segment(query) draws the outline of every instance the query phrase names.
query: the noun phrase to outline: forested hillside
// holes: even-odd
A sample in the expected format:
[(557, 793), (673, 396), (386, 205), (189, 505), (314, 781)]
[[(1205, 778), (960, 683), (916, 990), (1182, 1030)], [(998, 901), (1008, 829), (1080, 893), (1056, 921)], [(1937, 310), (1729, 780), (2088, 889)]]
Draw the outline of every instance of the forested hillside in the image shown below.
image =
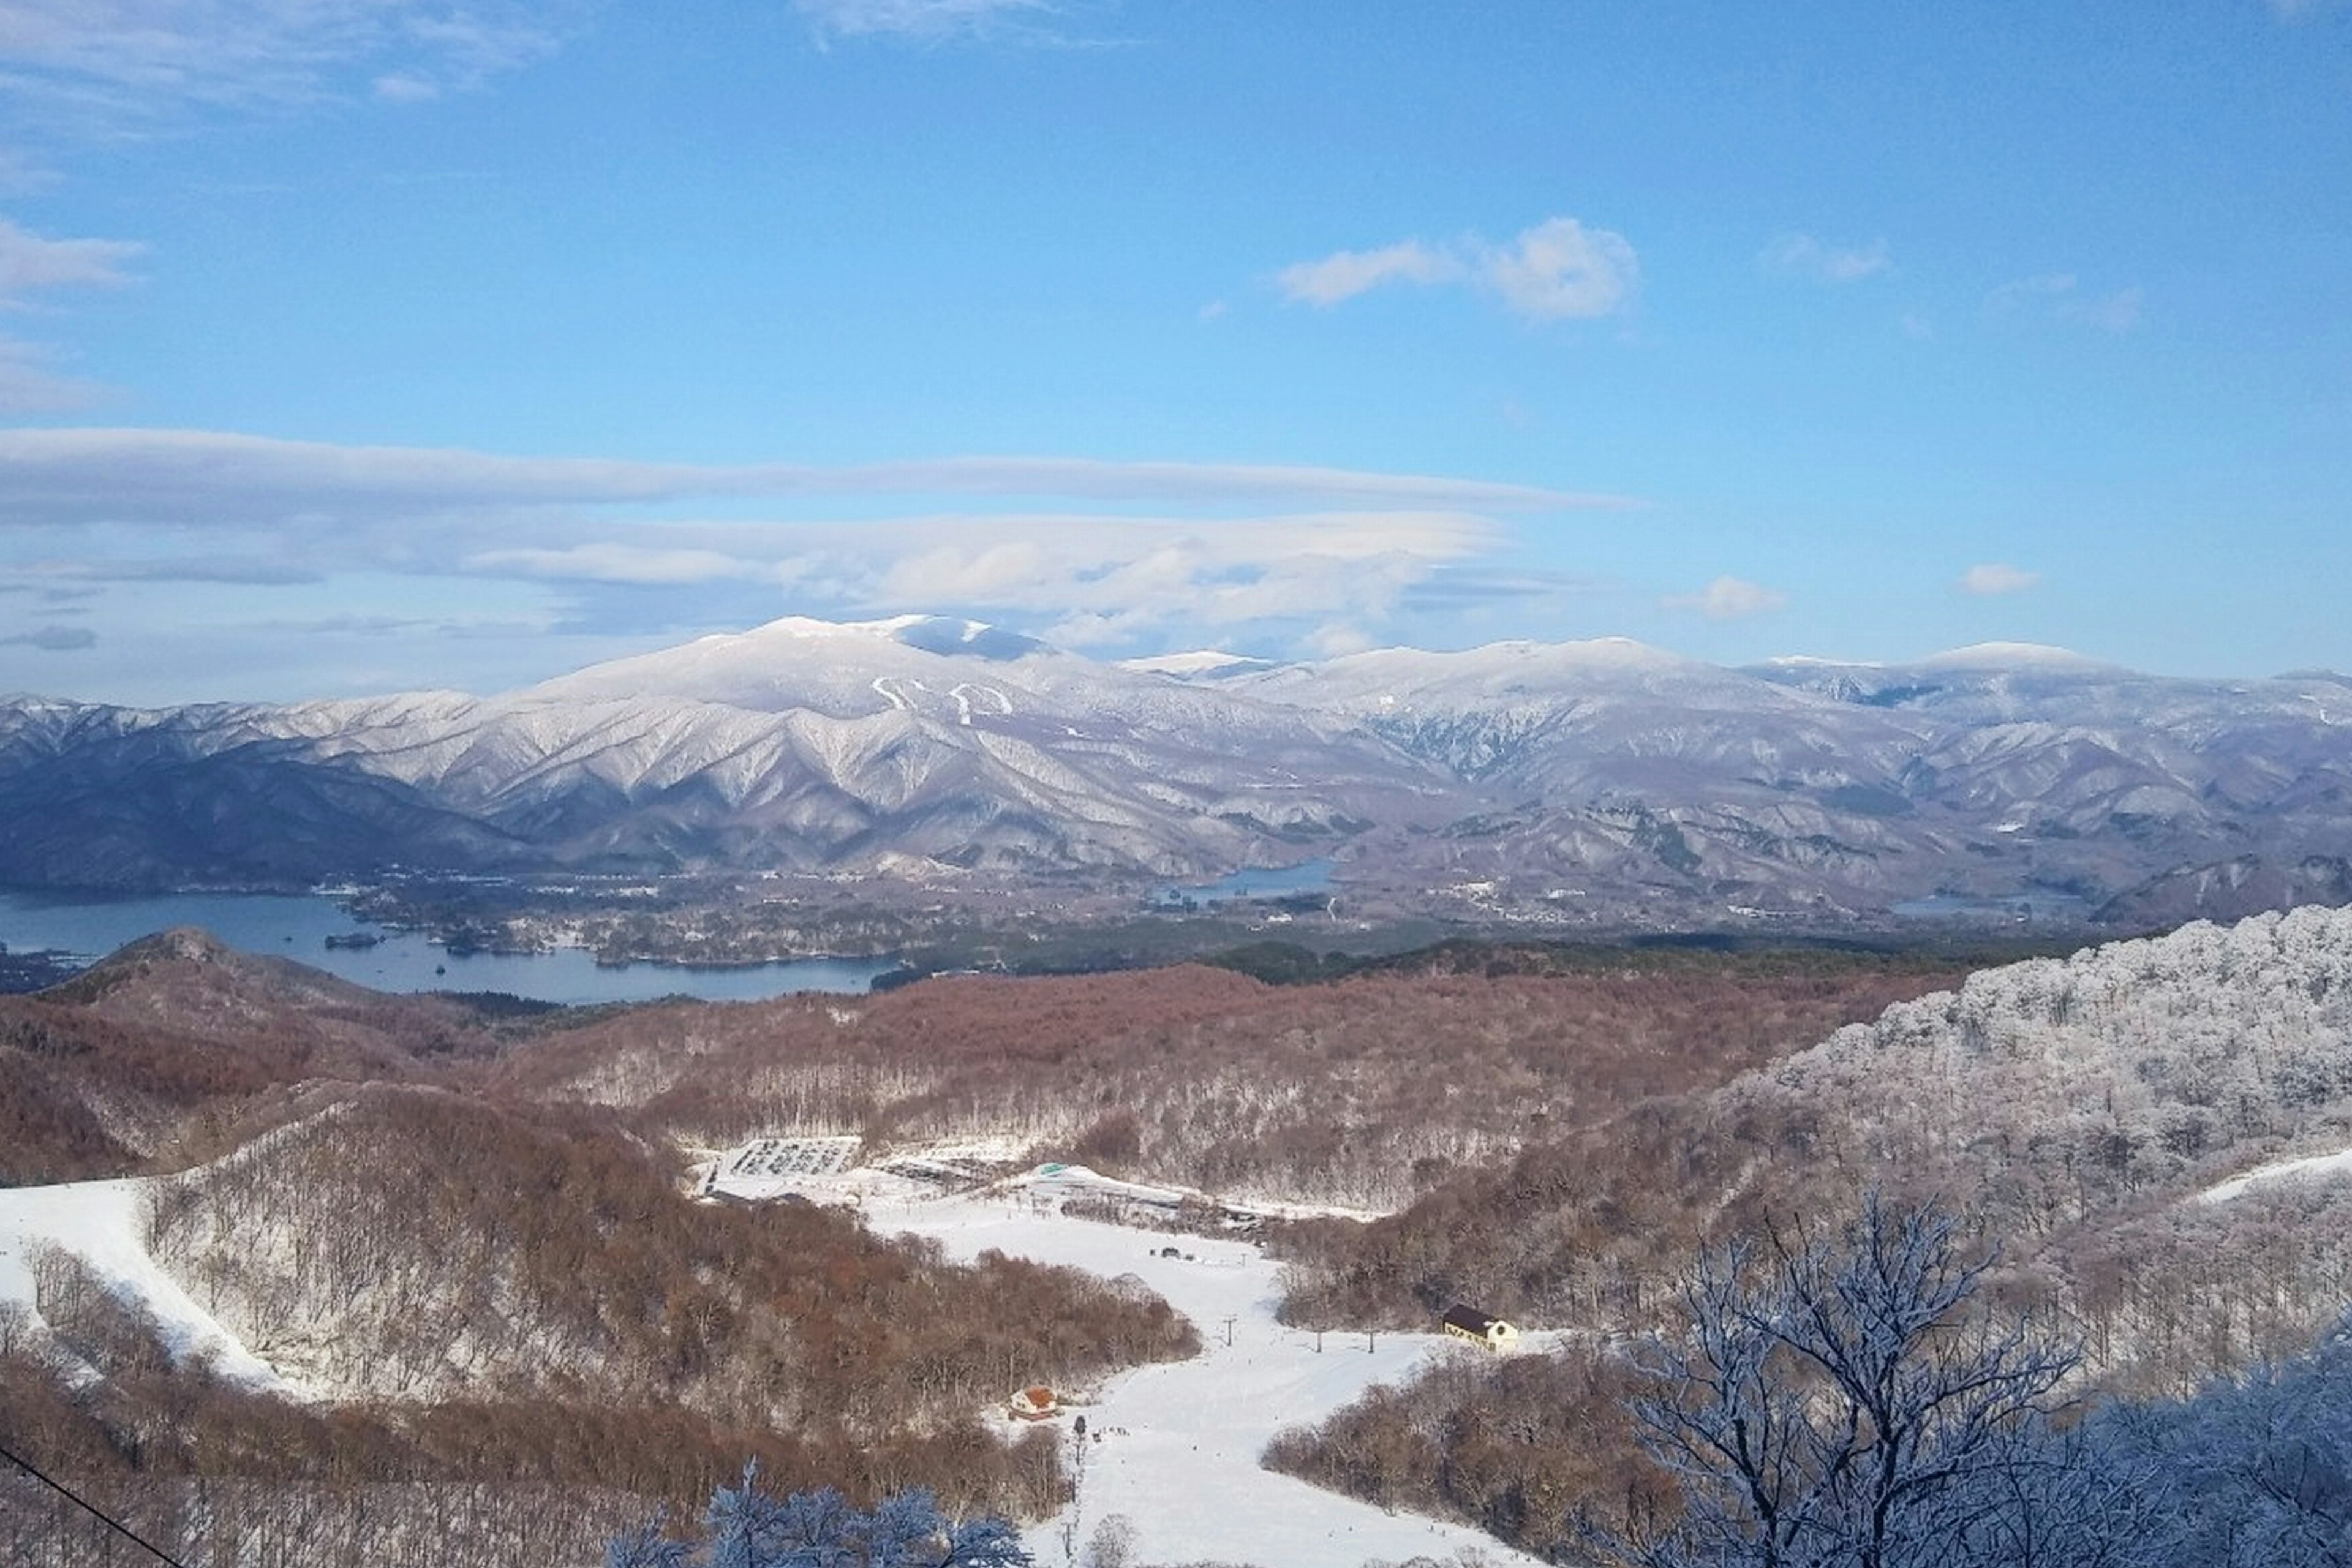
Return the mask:
[[(1565, 1550), (1577, 1506), (1616, 1512), (1658, 1503), (1663, 1479), (1645, 1470), (1626, 1402), (1640, 1385), (1628, 1357), (1597, 1349), (1609, 1338), (1672, 1329), (1695, 1261), (1710, 1242), (1822, 1235), (1866, 1187), (1955, 1205), (1995, 1262), (1983, 1279), (1990, 1310), (2031, 1313), (2083, 1353), (2075, 1394), (2198, 1399), (2144, 1417), (2134, 1440), (2190, 1451), (2193, 1429), (2213, 1423), (2210, 1472), (2181, 1482), (2252, 1497), (2267, 1484), (2256, 1468), (2296, 1462), (2257, 1442), (2231, 1379), (2253, 1364), (2294, 1363), (2352, 1306), (2352, 1184), (2340, 1174), (2260, 1176), (2267, 1167), (2352, 1148), (2352, 911), (2310, 909), (2006, 966), (1913, 1001), (1708, 1093), (1661, 1102), (1444, 1186), (1391, 1220), (1298, 1230), (1286, 1310), (1300, 1321), (1410, 1322), (1456, 1299), (1575, 1333), (1570, 1348), (1501, 1366), (1460, 1361), (1277, 1444), (1274, 1463), (1370, 1500), (1462, 1516), (1528, 1547)], [(2336, 1433), (2333, 1458), (2306, 1458), (2310, 1487), (2352, 1485), (2352, 1454)], [(2341, 1344), (2287, 1384), (2343, 1377)], [(2301, 1394), (2273, 1400), (2262, 1421), (2290, 1421)], [(2204, 1539), (2184, 1515), (2179, 1541)]]
[(152, 1184), (144, 1239), (201, 1306), (289, 1382), (276, 1394), (191, 1363), (62, 1256), (40, 1259), (38, 1313), (56, 1338), (0, 1331), (9, 1368), (0, 1426), (138, 1507), (172, 1512), (201, 1484), (360, 1542), (335, 1478), (380, 1489), (384, 1510), (492, 1508), (484, 1487), (575, 1488), (619, 1518), (649, 1498), (693, 1499), (757, 1452), (780, 1487), (838, 1484), (866, 1500), (918, 1483), (1019, 1517), (1051, 1510), (1064, 1483), (1051, 1452), (992, 1436), (974, 1416), (1032, 1378), (1080, 1388), (1125, 1364), (1186, 1354), (1199, 1340), (1149, 1293), (989, 1255), (957, 1267), (929, 1244), (876, 1238), (844, 1211), (695, 1202), (688, 1173), (711, 1150), (755, 1134), (850, 1136), (868, 1161), (954, 1139), (1241, 1197), (1307, 1199), (1395, 1214), (1281, 1227), (1293, 1323), (1422, 1329), (1456, 1300), (1573, 1334), (1576, 1350), (1502, 1365), (1450, 1365), (1292, 1444), (1284, 1463), (1382, 1502), (1453, 1510), (1507, 1535), (1622, 1483), (1627, 1368), (1601, 1336), (1655, 1328), (1706, 1240), (1835, 1213), (1864, 1185), (1953, 1202), (2001, 1251), (1986, 1299), (2075, 1324), (2101, 1387), (2176, 1394), (2253, 1356), (2294, 1353), (2352, 1297), (2346, 1184), (2263, 1183), (2209, 1203), (2197, 1194), (2272, 1161), (2352, 1146), (2352, 913), (2311, 910), (1965, 974), (1948, 961), (1807, 949), (1451, 948), (1339, 978), (1280, 986), (1206, 966), (1060, 979), (947, 976), (885, 994), (562, 1014), (433, 998), (382, 999), (183, 933), (133, 949), (70, 986), (6, 1004), (0, 1054), (17, 1178), (175, 1171)]
[(1075, 1158), (1123, 1173), (1233, 1194), (1393, 1208), (1445, 1178), (1610, 1118), (1639, 1100), (1717, 1084), (1960, 974), (1951, 961), (1803, 950), (1727, 956), (1662, 950), (1476, 950), (1433, 954), (1428, 963), (1308, 987), (1276, 987), (1201, 966), (1069, 978), (946, 977), (866, 999), (803, 998), (737, 1008), (687, 1006), (637, 1010), (510, 1054), (499, 1071), (502, 1092), (613, 1106), (644, 1134), (718, 1146), (765, 1132), (861, 1132), (875, 1146), (1007, 1134), (1043, 1158)]
[[(1303, 1320), (1408, 1322), (1464, 1296), (1541, 1324), (1638, 1322), (1704, 1234), (1826, 1205), (1870, 1181), (1953, 1195), (2010, 1238), (2021, 1289), (2058, 1292), (2104, 1331), (2127, 1330), (2135, 1354), (2181, 1357), (2187, 1373), (2298, 1331), (2346, 1297), (2347, 1255), (2328, 1245), (2289, 1247), (2257, 1268), (2253, 1258), (2277, 1226), (2297, 1235), (2336, 1200), (2325, 1193), (2257, 1190), (2224, 1207), (2179, 1204), (2186, 1194), (2279, 1155), (2352, 1145), (2352, 912), (2309, 909), (1985, 971), (1955, 990), (1908, 1002), (1711, 1093), (1653, 1102), (1444, 1185), (1402, 1214), (1367, 1227), (1326, 1226), (1299, 1235), (1290, 1310)], [(2232, 1282), (2261, 1278), (2260, 1298)]]

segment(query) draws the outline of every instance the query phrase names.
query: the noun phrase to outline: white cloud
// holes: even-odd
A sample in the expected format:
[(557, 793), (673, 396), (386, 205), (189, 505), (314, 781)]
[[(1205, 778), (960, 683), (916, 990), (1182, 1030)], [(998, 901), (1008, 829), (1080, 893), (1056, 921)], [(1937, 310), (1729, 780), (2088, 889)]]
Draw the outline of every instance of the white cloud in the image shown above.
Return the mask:
[(1891, 252), (1884, 238), (1863, 247), (1841, 247), (1827, 245), (1809, 234), (1794, 233), (1778, 237), (1766, 247), (1759, 258), (1764, 266), (1774, 272), (1832, 285), (1849, 283), (1885, 271), (1891, 265)]
[(1511, 247), (1485, 254), (1480, 269), (1480, 279), (1501, 294), (1514, 311), (1535, 320), (1583, 319), (1612, 314), (1628, 300), (1639, 276), (1634, 250), (1622, 237), (1609, 230), (1587, 229), (1572, 218), (1556, 217), (1522, 232)]
[(1982, 596), (2014, 594), (2032, 589), (2042, 582), (2041, 574), (2004, 563), (1987, 563), (1971, 566), (1957, 582), (1956, 586), (1967, 594)]
[(52, 355), (39, 345), (0, 335), (0, 414), (52, 414), (87, 407), (103, 397), (105, 389), (93, 383), (56, 374), (49, 368)]
[(17, 304), (23, 295), (33, 290), (65, 287), (113, 286), (129, 281), (122, 266), (144, 248), (136, 243), (99, 239), (51, 239), (30, 232), (5, 218), (0, 218), (0, 306)]
[(2114, 333), (2128, 331), (2139, 324), (2144, 306), (2144, 291), (2136, 286), (2096, 297), (2086, 297), (2067, 301), (2059, 311), (2063, 318)]
[(92, 522), (248, 523), (423, 517), (515, 508), (645, 503), (709, 497), (772, 498), (895, 494), (1073, 498), (1200, 505), (1254, 504), (1534, 511), (1629, 505), (1622, 500), (1502, 482), (1307, 467), (1040, 458), (961, 458), (833, 468), (800, 464), (683, 465), (576, 458), (511, 458), (450, 449), (336, 446), (206, 431), (79, 428), (0, 429), (0, 528)]
[[(29, 296), (38, 291), (78, 287), (112, 287), (131, 281), (123, 268), (144, 247), (131, 242), (88, 238), (56, 239), (35, 234), (0, 216), (0, 311), (26, 310)], [(0, 414), (55, 413), (86, 406), (99, 400), (104, 390), (91, 383), (56, 374), (50, 367), (51, 353), (40, 344), (0, 334)]]
[(0, 646), (26, 647), (44, 651), (81, 651), (94, 647), (98, 640), (95, 633), (84, 627), (69, 627), (53, 625), (41, 627), (32, 632), (0, 637)]
[(1433, 247), (1414, 239), (1369, 250), (1345, 251), (1289, 266), (1277, 274), (1276, 282), (1286, 299), (1327, 308), (1384, 285), (1471, 284), (1495, 293), (1517, 314), (1536, 321), (1595, 318), (1614, 313), (1629, 302), (1638, 281), (1638, 260), (1630, 243), (1613, 231), (1586, 227), (1574, 218), (1559, 216), (1521, 232), (1510, 245), (1497, 247), (1474, 236), (1452, 246)]
[[(542, 610), (569, 635), (740, 625), (787, 612), (852, 617), (919, 610), (972, 614), (1069, 644), (1145, 648), (1234, 634), (1300, 643), (1321, 628), (1393, 629), (1421, 616), (1551, 591), (1490, 570), (1514, 539), (1502, 516), (1606, 503), (1568, 493), (1487, 481), (1312, 468), (1050, 458), (961, 458), (835, 468), (783, 464), (707, 466), (504, 458), (467, 452), (324, 446), (202, 432), (0, 428), (0, 577), (37, 587), (72, 581), (117, 596), (173, 581), (233, 584), (263, 597), (372, 592), (429, 606), (460, 590), (488, 596), (502, 623), (523, 606)], [(855, 514), (894, 492), (929, 509), (888, 516), (808, 515), (830, 498), (852, 497)], [(674, 514), (697, 498), (716, 498), (733, 517), (703, 521)]]
[(470, 571), (490, 574), (510, 574), (550, 579), (641, 584), (679, 585), (768, 575), (759, 564), (713, 551), (688, 549), (657, 549), (621, 543), (590, 543), (562, 549), (523, 548), (481, 552), (466, 558), (463, 564)]
[(299, 102), (341, 91), (340, 73), (357, 67), (374, 83), (401, 82), (388, 96), (471, 85), (551, 51), (579, 0), (0, 0), (0, 61), (13, 92), (41, 96), (58, 122), (146, 121), (183, 107)]
[(442, 89), (439, 84), (428, 79), (406, 72), (394, 72), (379, 76), (373, 85), (373, 96), (385, 102), (403, 103), (429, 101), (441, 96)]
[[(1402, 595), (1448, 566), (1498, 548), (1504, 535), (1486, 519), (1457, 514), (1340, 513), (1202, 521), (1118, 519), (971, 519), (953, 528), (902, 526), (903, 553), (880, 555), (860, 609), (898, 611), (949, 606), (1048, 621), (1046, 637), (1073, 647), (1117, 643), (1172, 625), (1212, 629), (1254, 623), (1379, 619), (1392, 612)], [(835, 549), (888, 550), (890, 540), (835, 541)]]
[(1061, 9), (1051, 0), (793, 0), (794, 6), (823, 37), (896, 36), (929, 42), (1032, 32)]
[(2136, 286), (2099, 295), (2083, 290), (2074, 273), (2052, 273), (2017, 279), (1990, 290), (1985, 302), (1987, 315), (1996, 318), (2030, 317), (2087, 326), (2112, 333), (2128, 332), (2139, 324), (2144, 309), (2144, 291)]
[(1320, 658), (1330, 658), (1368, 651), (1378, 646), (1376, 639), (1361, 628), (1349, 623), (1339, 622), (1318, 626), (1307, 639), (1307, 646)]
[(1284, 268), (1276, 280), (1287, 299), (1326, 308), (1389, 283), (1430, 284), (1456, 280), (1467, 275), (1460, 259), (1411, 240), (1373, 250), (1339, 252), (1321, 259), (1297, 263)]
[(1668, 596), (1661, 602), (1668, 609), (1695, 611), (1712, 620), (1737, 620), (1775, 611), (1786, 606), (1786, 595), (1759, 584), (1727, 575), (1717, 577), (1696, 595)]

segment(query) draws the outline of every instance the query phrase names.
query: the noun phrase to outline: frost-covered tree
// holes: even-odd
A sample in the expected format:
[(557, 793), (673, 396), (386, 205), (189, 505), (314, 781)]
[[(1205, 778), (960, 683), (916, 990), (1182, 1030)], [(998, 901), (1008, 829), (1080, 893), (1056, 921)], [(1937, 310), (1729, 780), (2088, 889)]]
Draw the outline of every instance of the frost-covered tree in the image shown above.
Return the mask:
[(858, 1510), (832, 1488), (778, 1498), (759, 1488), (757, 1461), (748, 1464), (739, 1485), (717, 1489), (704, 1516), (704, 1536), (699, 1542), (671, 1539), (660, 1515), (609, 1541), (605, 1568), (1031, 1568), (1032, 1560), (1011, 1522), (992, 1515), (950, 1520), (929, 1489), (916, 1489), (884, 1499), (870, 1511)]
[(1992, 1318), (1973, 1301), (1989, 1262), (1963, 1255), (1955, 1217), (1937, 1206), (1902, 1207), (1873, 1193), (1836, 1241), (1780, 1234), (1708, 1253), (1683, 1290), (1687, 1332), (1658, 1341), (1648, 1353), (1655, 1387), (1634, 1406), (1643, 1446), (1677, 1480), (1681, 1514), (1609, 1543), (1619, 1559), (1648, 1568), (2083, 1568), (2127, 1560), (2124, 1480), (2049, 1424), (2058, 1388), (2079, 1362), (2074, 1348), (2045, 1340), (2024, 1320)]
[(2185, 1401), (2113, 1406), (2091, 1426), (2091, 1435), (2116, 1465), (2147, 1475), (2139, 1506), (2148, 1526), (2137, 1558), (2149, 1568), (2340, 1568), (2352, 1563), (2352, 1322), (2346, 1323), (2313, 1353), (2214, 1383)]

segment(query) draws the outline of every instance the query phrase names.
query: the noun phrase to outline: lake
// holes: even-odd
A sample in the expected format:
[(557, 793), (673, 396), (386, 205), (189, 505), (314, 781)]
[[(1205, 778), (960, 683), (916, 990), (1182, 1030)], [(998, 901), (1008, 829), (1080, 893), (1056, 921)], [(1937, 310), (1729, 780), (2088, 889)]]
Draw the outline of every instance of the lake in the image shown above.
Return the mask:
[[(898, 967), (894, 958), (814, 959), (739, 966), (704, 967), (643, 963), (603, 967), (586, 952), (572, 948), (533, 954), (451, 953), (417, 932), (394, 931), (358, 920), (327, 897), (200, 893), (115, 897), (0, 889), (0, 941), (10, 952), (61, 951), (91, 962), (138, 938), (178, 925), (199, 926), (242, 952), (290, 958), (372, 989), (389, 992), (453, 991), (496, 992), (566, 1005), (646, 1001), (677, 994), (715, 1001), (757, 1000), (795, 991), (864, 993), (877, 975)], [(326, 939), (365, 933), (382, 937), (374, 946), (328, 948)]]
[(1890, 911), (1899, 918), (1927, 920), (2003, 920), (2014, 921), (2042, 921), (2078, 924), (2086, 922), (2093, 911), (2089, 902), (2078, 896), (2049, 890), (2035, 890), (2014, 895), (1979, 898), (1944, 892), (1892, 904)]
[(1155, 901), (1162, 906), (1191, 904), (1201, 905), (1231, 900), (1275, 899), (1303, 894), (1324, 894), (1332, 891), (1331, 876), (1333, 862), (1328, 858), (1308, 861), (1286, 868), (1245, 869), (1202, 885), (1162, 888)]

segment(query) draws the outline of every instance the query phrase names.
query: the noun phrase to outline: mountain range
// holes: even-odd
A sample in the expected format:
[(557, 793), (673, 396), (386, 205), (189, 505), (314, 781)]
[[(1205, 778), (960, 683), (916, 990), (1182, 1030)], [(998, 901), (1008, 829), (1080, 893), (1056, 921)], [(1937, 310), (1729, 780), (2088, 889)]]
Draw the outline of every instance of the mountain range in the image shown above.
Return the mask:
[(1618, 638), (1433, 652), (1396, 648), (1293, 665), (1211, 655), (1104, 663), (978, 622), (911, 616), (852, 625), (793, 618), (593, 667), (503, 696), (433, 691), (352, 700), (140, 710), (19, 696), (0, 703), (0, 882), (125, 888), (290, 886), (407, 869), (457, 873), (808, 871), (1136, 887), (1327, 858), (1343, 892), (1391, 905), (1557, 921), (1874, 920), (1899, 903), (1981, 909), (2007, 900), (2142, 927), (2352, 896), (2352, 679), (2322, 670), (2249, 681), (2155, 678), (2033, 645), (1985, 645), (1902, 666), (1792, 659), (1727, 669)]

